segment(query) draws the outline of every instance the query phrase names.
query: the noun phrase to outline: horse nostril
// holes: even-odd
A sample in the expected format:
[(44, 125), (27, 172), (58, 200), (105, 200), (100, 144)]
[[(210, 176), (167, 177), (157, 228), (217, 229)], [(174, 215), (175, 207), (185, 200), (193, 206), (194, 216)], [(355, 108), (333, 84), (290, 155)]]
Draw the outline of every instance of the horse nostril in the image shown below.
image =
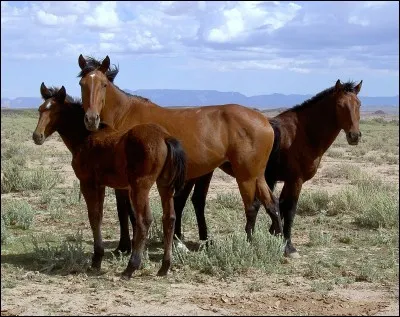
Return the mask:
[(362, 135), (361, 130), (359, 133), (359, 137), (363, 136)]
[(99, 120), (99, 114), (96, 114), (96, 121)]

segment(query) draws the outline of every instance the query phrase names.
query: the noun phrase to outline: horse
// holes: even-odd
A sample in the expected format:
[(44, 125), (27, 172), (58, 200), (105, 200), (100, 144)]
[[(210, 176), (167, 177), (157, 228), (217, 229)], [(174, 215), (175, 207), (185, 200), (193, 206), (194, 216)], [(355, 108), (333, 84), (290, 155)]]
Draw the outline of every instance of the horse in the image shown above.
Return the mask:
[(100, 270), (104, 249), (101, 232), (105, 186), (128, 191), (131, 204), (135, 212), (134, 236), (132, 240), (132, 253), (127, 266), (121, 276), (128, 280), (134, 271), (139, 268), (149, 228), (152, 222), (152, 215), (149, 206), (149, 193), (152, 186), (155, 182), (161, 199), (163, 212), (164, 250), (162, 265), (157, 274), (161, 276), (166, 275), (171, 265), (172, 246), (175, 218), (173, 202), (173, 193), (183, 186), (186, 173), (186, 156), (180, 142), (169, 134), (160, 126), (153, 124), (139, 124), (124, 132), (119, 132), (108, 126), (103, 126), (96, 132), (90, 133), (85, 127), (83, 122), (85, 114), (81, 102), (67, 95), (64, 86), (60, 88), (48, 88), (42, 83), (40, 91), (44, 101), (39, 108), (40, 117), (32, 137), (35, 144), (40, 145), (44, 143), (45, 139), (57, 131), (72, 155), (72, 166), (76, 176), (80, 182), (80, 188), (86, 202), (90, 224), (94, 240), (94, 252), (91, 265), (93, 269)]
[[(280, 209), (283, 220), (283, 233), (286, 241), (285, 250), (285, 255), (294, 258), (300, 257), (291, 240), (291, 231), (299, 197), (303, 184), (315, 176), (322, 157), (342, 130), (346, 133), (346, 138), (349, 145), (357, 145), (361, 138), (362, 134), (359, 127), (361, 102), (357, 96), (362, 88), (362, 80), (357, 84), (353, 82), (342, 83), (338, 79), (335, 86), (326, 89), (300, 104), (290, 108), (269, 120), (275, 132), (275, 138), (273, 148), (269, 158), (265, 172), (266, 181), (272, 191), (273, 191), (278, 180), (284, 183), (279, 199)], [(192, 201), (195, 206), (195, 212), (198, 223), (200, 240), (207, 240), (207, 229), (204, 216), (205, 200), (212, 173), (208, 178), (204, 177), (193, 182), (186, 184), (179, 197), (179, 202), (184, 206), (193, 186), (195, 186)], [(182, 213), (176, 213), (176, 223), (175, 232), (180, 239), (180, 228)], [(254, 201), (254, 207), (257, 213), (261, 203)]]
[[(267, 161), (273, 145), (274, 131), (266, 117), (256, 111), (237, 104), (217, 105), (183, 109), (172, 109), (164, 108), (142, 97), (129, 94), (118, 88), (113, 82), (119, 70), (116, 66), (110, 68), (110, 60), (108, 56), (101, 62), (91, 57), (84, 58), (81, 54), (78, 59), (78, 63), (81, 70), (79, 74), (83, 107), (85, 111), (84, 124), (89, 131), (97, 131), (101, 121), (119, 131), (124, 131), (138, 124), (147, 123), (154, 123), (163, 127), (172, 135), (180, 140), (187, 156), (187, 181), (208, 175), (217, 167), (224, 166), (224, 162), (230, 162), (230, 173), (235, 175), (245, 210), (246, 218), (245, 230), (247, 234), (247, 239), (250, 240), (255, 226), (255, 211), (252, 204), (256, 196), (264, 206), (272, 221), (269, 232), (278, 235), (282, 233), (282, 224), (277, 200), (273, 195), (265, 180), (264, 173)], [(121, 237), (125, 235), (125, 241), (129, 240), (129, 232), (121, 233)]]

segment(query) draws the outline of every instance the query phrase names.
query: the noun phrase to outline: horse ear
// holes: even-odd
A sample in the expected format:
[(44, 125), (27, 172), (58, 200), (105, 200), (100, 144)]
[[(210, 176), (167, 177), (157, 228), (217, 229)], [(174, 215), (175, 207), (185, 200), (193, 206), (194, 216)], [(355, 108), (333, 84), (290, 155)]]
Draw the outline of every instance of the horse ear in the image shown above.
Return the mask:
[(359, 91), (360, 92), (362, 85), (363, 80), (362, 79), (358, 85), (354, 87), (355, 94), (358, 95)]
[(86, 67), (87, 63), (85, 59), (82, 55), (81, 53), (78, 59), (78, 62), (79, 66), (81, 69), (82, 70)]
[(43, 81), (40, 87), (40, 92), (44, 100), (45, 99), (51, 98), (52, 95), (48, 89), (45, 85)]
[(335, 85), (335, 91), (338, 92), (342, 91), (343, 86), (342, 85), (340, 81), (340, 79), (338, 79)]
[(107, 55), (105, 59), (103, 60), (101, 65), (98, 70), (102, 71), (100, 72), (106, 73), (109, 68), (110, 64), (110, 59), (108, 55)]
[(66, 91), (64, 86), (63, 85), (57, 93), (56, 96), (56, 100), (61, 103), (64, 103), (66, 96)]

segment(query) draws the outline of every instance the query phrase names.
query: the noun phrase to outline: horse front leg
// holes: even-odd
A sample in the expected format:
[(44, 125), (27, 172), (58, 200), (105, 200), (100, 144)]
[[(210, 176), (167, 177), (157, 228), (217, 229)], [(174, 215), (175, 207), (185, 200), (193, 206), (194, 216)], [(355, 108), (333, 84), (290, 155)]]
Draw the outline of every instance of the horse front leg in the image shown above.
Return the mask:
[(103, 207), (105, 192), (105, 187), (93, 183), (92, 179), (91, 181), (87, 182), (81, 182), (80, 185), (82, 193), (86, 202), (88, 212), (88, 216), (93, 236), (94, 242), (94, 253), (92, 258), (92, 262), (91, 266), (93, 269), (100, 270), (101, 266), (102, 259), (104, 255), (104, 247), (102, 239), (101, 231), (101, 227), (103, 215)]
[(120, 238), (118, 246), (113, 252), (116, 256), (120, 252), (124, 252), (131, 253), (131, 241), (129, 232), (128, 215), (130, 219), (133, 227), (134, 227), (135, 218), (134, 217), (134, 211), (131, 205), (129, 195), (129, 191), (127, 190), (115, 189), (115, 193), (117, 205), (117, 209), (119, 222), (120, 226)]

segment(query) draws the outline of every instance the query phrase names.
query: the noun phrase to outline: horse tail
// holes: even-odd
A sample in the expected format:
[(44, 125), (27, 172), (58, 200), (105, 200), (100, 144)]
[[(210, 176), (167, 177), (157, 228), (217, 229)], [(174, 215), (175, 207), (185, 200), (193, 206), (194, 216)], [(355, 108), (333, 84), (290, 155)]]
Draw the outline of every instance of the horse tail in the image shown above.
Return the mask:
[(170, 178), (169, 186), (175, 188), (175, 194), (180, 191), (183, 187), (185, 182), (187, 164), (186, 155), (182, 147), (180, 142), (176, 139), (169, 136), (165, 141), (168, 149), (168, 153), (165, 166), (169, 168)]
[(274, 140), (273, 147), (270, 154), (265, 171), (265, 178), (268, 185), (273, 192), (275, 186), (278, 179), (278, 170), (280, 162), (280, 152), (281, 134), (278, 122), (274, 118), (270, 118), (269, 121), (274, 131)]

